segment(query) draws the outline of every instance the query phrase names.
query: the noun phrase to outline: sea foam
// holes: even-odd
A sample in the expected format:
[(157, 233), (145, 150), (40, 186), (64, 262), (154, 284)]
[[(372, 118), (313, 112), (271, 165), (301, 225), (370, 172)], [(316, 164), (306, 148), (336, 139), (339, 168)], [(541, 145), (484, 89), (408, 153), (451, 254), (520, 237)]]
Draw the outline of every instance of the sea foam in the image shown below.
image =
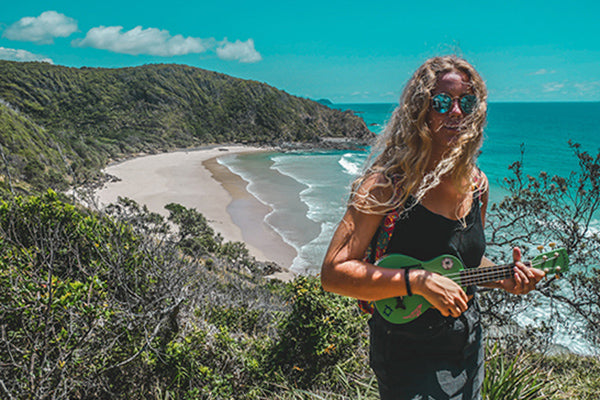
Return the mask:
[(274, 154), (271, 158), (274, 164), (270, 167), (283, 175), (287, 176), (304, 185), (306, 188), (298, 193), (300, 199), (308, 209), (305, 217), (319, 224), (320, 232), (308, 242), (300, 246), (299, 255), (294, 262), (292, 269), (296, 272), (313, 274), (319, 271), (325, 252), (334, 230), (345, 209), (345, 200), (351, 179), (342, 177), (348, 174), (340, 160), (345, 158), (348, 166), (356, 165), (356, 160), (351, 159), (351, 155), (335, 151), (331, 152)]
[(347, 153), (342, 156), (339, 160), (339, 164), (343, 167), (343, 172), (354, 177), (358, 176), (361, 172), (364, 162), (364, 158), (362, 157), (359, 158), (356, 153)]

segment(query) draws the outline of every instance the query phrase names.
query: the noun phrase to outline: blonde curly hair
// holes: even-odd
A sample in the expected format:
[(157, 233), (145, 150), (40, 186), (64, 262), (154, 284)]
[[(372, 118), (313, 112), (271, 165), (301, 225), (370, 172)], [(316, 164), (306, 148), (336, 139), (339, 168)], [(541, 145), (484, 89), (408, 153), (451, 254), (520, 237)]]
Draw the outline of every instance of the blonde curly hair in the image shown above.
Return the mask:
[[(464, 59), (452, 55), (432, 58), (419, 67), (407, 84), (400, 98), (400, 104), (394, 111), (377, 146), (373, 147), (372, 157), (377, 154), (371, 166), (367, 168), (363, 174), (353, 182), (350, 200), (350, 205), (365, 213), (384, 214), (403, 206), (411, 195), (419, 202), (428, 191), (439, 184), (442, 177), (449, 174), (454, 185), (463, 193), (473, 190), (471, 185), (465, 186), (465, 181), (472, 182), (477, 174), (476, 161), (483, 139), (483, 130), (486, 122), (487, 108), (487, 90), (484, 82), (473, 66)], [(426, 120), (430, 109), (432, 95), (439, 77), (444, 74), (453, 71), (463, 72), (468, 77), (473, 93), (477, 98), (477, 104), (473, 112), (465, 117), (461, 123), (459, 135), (456, 142), (432, 171), (427, 170), (432, 151), (432, 133)], [(375, 175), (378, 177), (367, 192), (359, 190), (365, 181)], [(380, 193), (390, 193), (383, 200), (374, 195), (378, 188)]]

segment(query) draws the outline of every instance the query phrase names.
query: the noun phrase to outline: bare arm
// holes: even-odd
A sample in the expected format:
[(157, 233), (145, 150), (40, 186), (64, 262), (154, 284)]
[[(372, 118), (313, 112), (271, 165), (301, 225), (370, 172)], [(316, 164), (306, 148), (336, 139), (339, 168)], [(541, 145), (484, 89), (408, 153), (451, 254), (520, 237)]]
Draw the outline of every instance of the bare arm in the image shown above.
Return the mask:
[(325, 257), (321, 272), (321, 280), (324, 289), (340, 294), (365, 300), (378, 300), (383, 298), (406, 295), (403, 271), (378, 267), (362, 260), (367, 248), (381, 221), (384, 216), (362, 213), (350, 206), (344, 216), (333, 237)]

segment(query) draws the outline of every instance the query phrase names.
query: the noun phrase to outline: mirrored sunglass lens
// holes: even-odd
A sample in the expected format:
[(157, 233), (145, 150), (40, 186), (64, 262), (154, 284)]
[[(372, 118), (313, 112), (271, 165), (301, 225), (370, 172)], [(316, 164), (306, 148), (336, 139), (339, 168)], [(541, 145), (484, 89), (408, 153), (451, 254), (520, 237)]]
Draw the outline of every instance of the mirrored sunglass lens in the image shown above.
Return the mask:
[(477, 102), (477, 100), (476, 96), (472, 95), (466, 95), (460, 99), (460, 104), (462, 111), (466, 114), (471, 114), (474, 110), (476, 106)]
[(432, 106), (434, 110), (440, 113), (445, 113), (449, 111), (452, 100), (448, 95), (443, 94), (439, 94), (435, 96), (434, 95)]

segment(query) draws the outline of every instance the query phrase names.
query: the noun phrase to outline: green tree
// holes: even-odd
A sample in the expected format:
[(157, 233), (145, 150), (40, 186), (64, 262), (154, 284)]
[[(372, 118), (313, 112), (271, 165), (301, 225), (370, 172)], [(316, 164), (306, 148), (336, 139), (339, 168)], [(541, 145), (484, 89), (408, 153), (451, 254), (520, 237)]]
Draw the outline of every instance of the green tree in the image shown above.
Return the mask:
[(170, 213), (168, 220), (176, 224), (178, 228), (178, 245), (188, 254), (196, 257), (215, 252), (222, 241), (220, 235), (215, 236), (215, 233), (204, 216), (195, 209), (189, 209), (176, 203), (171, 203), (164, 206)]
[[(553, 340), (554, 328), (561, 324), (588, 339), (591, 345), (598, 346), (600, 341), (600, 266), (597, 259), (600, 252), (600, 234), (592, 225), (600, 210), (600, 151), (595, 157), (582, 150), (579, 144), (569, 142), (580, 168), (566, 176), (550, 176), (542, 171), (537, 178), (523, 174), (523, 152), (520, 160), (510, 166), (513, 176), (506, 178), (504, 182), (508, 195), (498, 204), (492, 204), (488, 219), (488, 248), (498, 261), (510, 260), (510, 250), (514, 245), (525, 249), (525, 258), (536, 255), (535, 246), (553, 243), (567, 250), (570, 260), (570, 272), (561, 279), (548, 277), (538, 285), (538, 290), (526, 296), (512, 296), (501, 291), (488, 292), (483, 296), (484, 306), (490, 325), (510, 325), (514, 315), (525, 310), (531, 303), (542, 304), (551, 311), (551, 317), (540, 322), (538, 332), (515, 328), (505, 338), (512, 337), (516, 341), (544, 348)], [(518, 331), (532, 335), (520, 335)], [(507, 333), (505, 327), (501, 332)]]

